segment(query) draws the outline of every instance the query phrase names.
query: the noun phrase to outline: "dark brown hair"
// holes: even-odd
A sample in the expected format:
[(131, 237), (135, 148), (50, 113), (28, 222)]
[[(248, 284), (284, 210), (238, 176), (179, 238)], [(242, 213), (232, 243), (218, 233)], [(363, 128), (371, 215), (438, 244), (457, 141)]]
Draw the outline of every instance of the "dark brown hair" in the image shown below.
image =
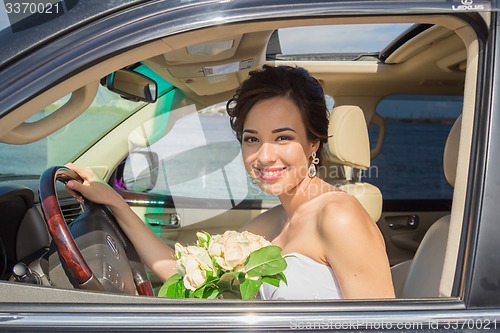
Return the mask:
[(323, 89), (317, 80), (310, 75), (308, 71), (301, 67), (281, 66), (272, 66), (264, 65), (262, 69), (249, 72), (250, 76), (243, 83), (234, 96), (227, 104), (226, 109), (230, 119), (231, 126), (241, 144), (242, 137), (243, 125), (246, 117), (251, 108), (258, 102), (264, 100), (275, 97), (283, 97), (288, 98), (299, 108), (305, 126), (308, 140), (313, 142), (320, 141), (320, 145), (317, 152), (319, 158), (321, 155), (322, 145), (328, 141), (328, 114)]

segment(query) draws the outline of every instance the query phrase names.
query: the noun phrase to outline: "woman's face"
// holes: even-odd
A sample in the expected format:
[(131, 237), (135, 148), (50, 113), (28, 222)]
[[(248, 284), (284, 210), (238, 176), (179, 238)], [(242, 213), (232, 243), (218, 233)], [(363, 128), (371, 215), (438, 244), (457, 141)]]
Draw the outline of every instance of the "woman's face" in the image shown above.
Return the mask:
[(258, 102), (252, 107), (248, 113), (244, 122), (242, 137), (242, 154), (246, 170), (264, 192), (275, 195), (290, 193), (307, 177), (307, 171), (311, 154), (318, 149), (319, 142), (313, 143), (307, 139), (306, 130), (299, 109), (289, 98), (275, 97)]

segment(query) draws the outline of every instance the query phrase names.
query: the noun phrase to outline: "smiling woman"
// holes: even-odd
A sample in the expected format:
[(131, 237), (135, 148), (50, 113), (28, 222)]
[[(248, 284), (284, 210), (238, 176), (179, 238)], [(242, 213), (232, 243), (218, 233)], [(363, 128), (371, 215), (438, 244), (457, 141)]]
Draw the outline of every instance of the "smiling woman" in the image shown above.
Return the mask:
[[(323, 298), (327, 299), (388, 298), (395, 296), (382, 236), (368, 214), (356, 199), (317, 177), (316, 167), (320, 161), (323, 144), (328, 141), (328, 117), (323, 90), (318, 81), (303, 68), (287, 66), (264, 66), (262, 70), (252, 71), (249, 77), (237, 91), (233, 101), (228, 103), (228, 112), (231, 118), (232, 127), (241, 143), (243, 159), (248, 174), (264, 192), (278, 196), (281, 204), (273, 209), (281, 211), (281, 219), (264, 212), (243, 228), (271, 239), (274, 244), (282, 247), (285, 254), (292, 253), (300, 260), (290, 260), (285, 273), (289, 284), (262, 293), (264, 299), (304, 299)], [(310, 283), (304, 286), (304, 273), (309, 277)]]

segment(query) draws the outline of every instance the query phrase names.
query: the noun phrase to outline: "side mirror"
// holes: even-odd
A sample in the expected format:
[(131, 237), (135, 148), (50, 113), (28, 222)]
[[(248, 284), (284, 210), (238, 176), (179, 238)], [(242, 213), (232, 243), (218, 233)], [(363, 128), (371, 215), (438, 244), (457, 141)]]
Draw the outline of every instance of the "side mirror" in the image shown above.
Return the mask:
[(157, 92), (158, 90), (156, 82), (150, 78), (142, 74), (126, 69), (121, 69), (108, 75), (105, 79), (105, 85), (109, 90), (119, 94), (124, 98), (134, 101), (143, 101), (153, 103), (157, 100)]
[(158, 167), (159, 161), (158, 156), (155, 152), (143, 151), (138, 151), (130, 154), (126, 161), (123, 172), (123, 182), (126, 188), (135, 192), (144, 193), (151, 191), (155, 187), (158, 177)]

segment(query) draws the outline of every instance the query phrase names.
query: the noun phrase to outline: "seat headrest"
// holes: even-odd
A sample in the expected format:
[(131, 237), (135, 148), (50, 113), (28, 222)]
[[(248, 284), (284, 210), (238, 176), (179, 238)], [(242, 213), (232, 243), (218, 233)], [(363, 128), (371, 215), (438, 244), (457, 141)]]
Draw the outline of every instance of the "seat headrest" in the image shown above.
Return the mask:
[(366, 211), (370, 216), (375, 223), (379, 221), (382, 213), (383, 198), (381, 192), (378, 188), (371, 184), (367, 183), (362, 183), (359, 182), (341, 185), (338, 187), (345, 192), (350, 194), (356, 198), (361, 204)]
[(462, 116), (459, 116), (456, 120), (451, 129), (448, 135), (445, 145), (443, 159), (443, 164), (444, 174), (446, 179), (450, 185), (454, 187), (455, 183), (457, 164), (458, 166), (458, 154), (460, 138)]
[(363, 112), (358, 106), (348, 105), (341, 105), (333, 108), (330, 114), (329, 128), (328, 131), (329, 138), (328, 143), (328, 158), (335, 163), (352, 167), (358, 169), (365, 170), (370, 167), (370, 150), (367, 126)]

